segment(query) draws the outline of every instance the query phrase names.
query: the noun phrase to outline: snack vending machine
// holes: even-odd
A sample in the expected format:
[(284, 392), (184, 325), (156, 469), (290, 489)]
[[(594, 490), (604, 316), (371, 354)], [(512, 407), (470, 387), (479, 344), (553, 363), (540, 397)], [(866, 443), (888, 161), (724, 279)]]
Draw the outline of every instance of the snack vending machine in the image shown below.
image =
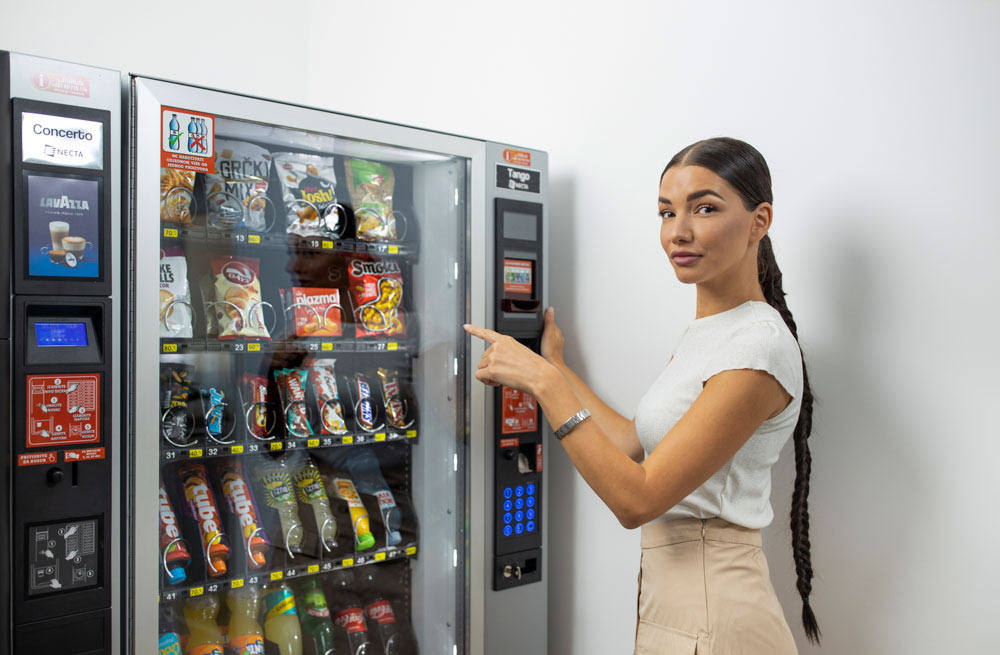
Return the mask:
[(547, 651), (546, 619), (543, 421), (531, 396), (484, 387), (471, 376), (485, 346), (466, 337), (462, 323), (495, 326), (537, 348), (545, 299), (547, 158), (542, 152), (138, 76), (126, 77), (129, 99), (129, 215), (124, 248), (128, 313), (122, 325), (125, 342), (125, 466), (122, 642), (136, 653), (278, 653), (285, 654), (542, 653)]

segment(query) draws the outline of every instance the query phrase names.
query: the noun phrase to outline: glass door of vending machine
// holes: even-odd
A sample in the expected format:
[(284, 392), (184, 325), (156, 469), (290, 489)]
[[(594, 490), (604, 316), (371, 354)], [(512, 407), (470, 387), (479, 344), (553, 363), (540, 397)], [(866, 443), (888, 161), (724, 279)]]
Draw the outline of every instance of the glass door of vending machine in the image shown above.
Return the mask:
[(131, 601), (126, 609), (135, 652), (196, 653), (263, 653), (263, 642), (273, 642), (284, 653), (466, 653), (468, 614), (466, 473), (469, 393), (463, 323), (469, 320), (469, 225), (483, 222), (484, 180), (469, 173), (483, 168), (484, 142), (140, 77), (132, 77), (129, 375), (130, 498)]

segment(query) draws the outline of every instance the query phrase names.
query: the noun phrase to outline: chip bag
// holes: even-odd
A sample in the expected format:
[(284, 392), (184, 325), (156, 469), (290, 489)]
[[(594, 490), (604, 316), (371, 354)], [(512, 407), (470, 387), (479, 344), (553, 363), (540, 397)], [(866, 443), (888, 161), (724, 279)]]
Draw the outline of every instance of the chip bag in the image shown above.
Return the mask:
[(274, 153), (274, 164), (281, 183), (287, 223), (286, 232), (303, 236), (328, 236), (336, 232), (342, 218), (338, 213), (338, 205), (335, 192), (336, 182), (333, 157), (293, 153)]
[(295, 322), (295, 333), (297, 337), (338, 337), (343, 335), (342, 316), (342, 308), (339, 289), (333, 288), (294, 287), (290, 289), (281, 289), (281, 295), (287, 316), (290, 310)]
[(193, 223), (191, 208), (195, 177), (195, 172), (166, 168), (161, 168), (160, 181), (160, 218), (162, 222), (177, 224), (187, 226)]
[(161, 338), (191, 338), (193, 334), (193, 315), (189, 285), (187, 275), (187, 261), (181, 248), (171, 248), (160, 251), (159, 272), (160, 276), (159, 293), (159, 334)]
[(214, 302), (211, 306), (217, 325), (219, 339), (253, 338), (270, 339), (270, 335), (264, 321), (259, 273), (259, 259), (247, 257), (215, 256), (211, 261), (211, 268), (214, 281)]
[(398, 263), (391, 259), (380, 260), (365, 256), (356, 256), (348, 259), (348, 276), (358, 337), (396, 337), (405, 338), (406, 334), (404, 311), (402, 306), (403, 294), (403, 277)]
[(344, 161), (348, 189), (354, 208), (357, 238), (366, 241), (395, 241), (397, 237), (395, 217), (392, 207), (392, 197), (394, 186), (394, 174), (390, 166), (365, 160), (354, 159)]
[(256, 232), (265, 232), (267, 228), (267, 202), (266, 197), (272, 157), (266, 149), (250, 143), (239, 141), (217, 140), (215, 144), (215, 173), (205, 174), (205, 202), (208, 228), (229, 230), (244, 228)]

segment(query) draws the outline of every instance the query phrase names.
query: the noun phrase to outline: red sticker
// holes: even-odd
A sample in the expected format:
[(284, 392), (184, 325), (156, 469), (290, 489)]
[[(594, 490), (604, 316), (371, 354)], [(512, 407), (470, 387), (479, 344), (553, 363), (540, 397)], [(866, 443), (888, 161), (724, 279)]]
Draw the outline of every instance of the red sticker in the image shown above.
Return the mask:
[(64, 462), (81, 461), (100, 460), (105, 458), (105, 448), (101, 447), (88, 448), (77, 450), (68, 450), (64, 451)]
[(161, 167), (200, 173), (215, 173), (214, 132), (214, 115), (188, 110), (184, 110), (163, 106), (161, 114)]
[(500, 448), (506, 448), (517, 447), (519, 444), (519, 437), (510, 437), (506, 438), (502, 438), (500, 441)]
[(538, 413), (536, 401), (532, 395), (504, 386), (502, 390), (502, 425), (501, 430), (502, 434), (510, 434), (532, 432), (537, 431)]
[(508, 259), (505, 257), (504, 262), (503, 293), (531, 294), (533, 289), (532, 274), (533, 262), (529, 260)]
[(53, 464), (57, 463), (57, 453), (53, 452), (42, 452), (40, 453), (32, 453), (20, 454), (18, 457), (18, 466), (28, 466), (49, 464)]
[(58, 93), (72, 96), (86, 98), (90, 98), (90, 80), (86, 77), (70, 75), (62, 73), (47, 71), (40, 71), (32, 74), (31, 79), (33, 85), (36, 89), (47, 92)]
[(536, 472), (541, 472), (543, 469), (543, 465), (542, 444), (538, 443), (540, 444), (536, 444), (536, 466), (535, 468)]
[(531, 156), (530, 152), (514, 149), (505, 149), (503, 152), (503, 158), (505, 162), (518, 165), (529, 166), (531, 165)]
[(30, 448), (49, 447), (56, 445), (97, 443), (100, 438), (99, 420), (100, 374), (39, 375), (26, 375), (27, 397), (26, 445)]

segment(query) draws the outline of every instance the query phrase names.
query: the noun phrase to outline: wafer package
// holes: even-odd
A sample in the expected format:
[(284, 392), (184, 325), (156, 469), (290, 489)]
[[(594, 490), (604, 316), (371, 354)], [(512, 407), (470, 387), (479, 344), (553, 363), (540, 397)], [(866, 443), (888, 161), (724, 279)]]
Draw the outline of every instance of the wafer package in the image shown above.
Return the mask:
[(328, 236), (337, 232), (341, 227), (342, 216), (338, 213), (337, 200), (335, 191), (336, 181), (333, 157), (295, 153), (274, 153), (274, 164), (282, 189), (286, 221), (286, 232), (302, 236)]
[(354, 314), (358, 338), (371, 337), (389, 337), (406, 338), (406, 327), (403, 306), (403, 276), (398, 262), (392, 259), (377, 259), (360, 255), (347, 259), (350, 292), (354, 307)]

